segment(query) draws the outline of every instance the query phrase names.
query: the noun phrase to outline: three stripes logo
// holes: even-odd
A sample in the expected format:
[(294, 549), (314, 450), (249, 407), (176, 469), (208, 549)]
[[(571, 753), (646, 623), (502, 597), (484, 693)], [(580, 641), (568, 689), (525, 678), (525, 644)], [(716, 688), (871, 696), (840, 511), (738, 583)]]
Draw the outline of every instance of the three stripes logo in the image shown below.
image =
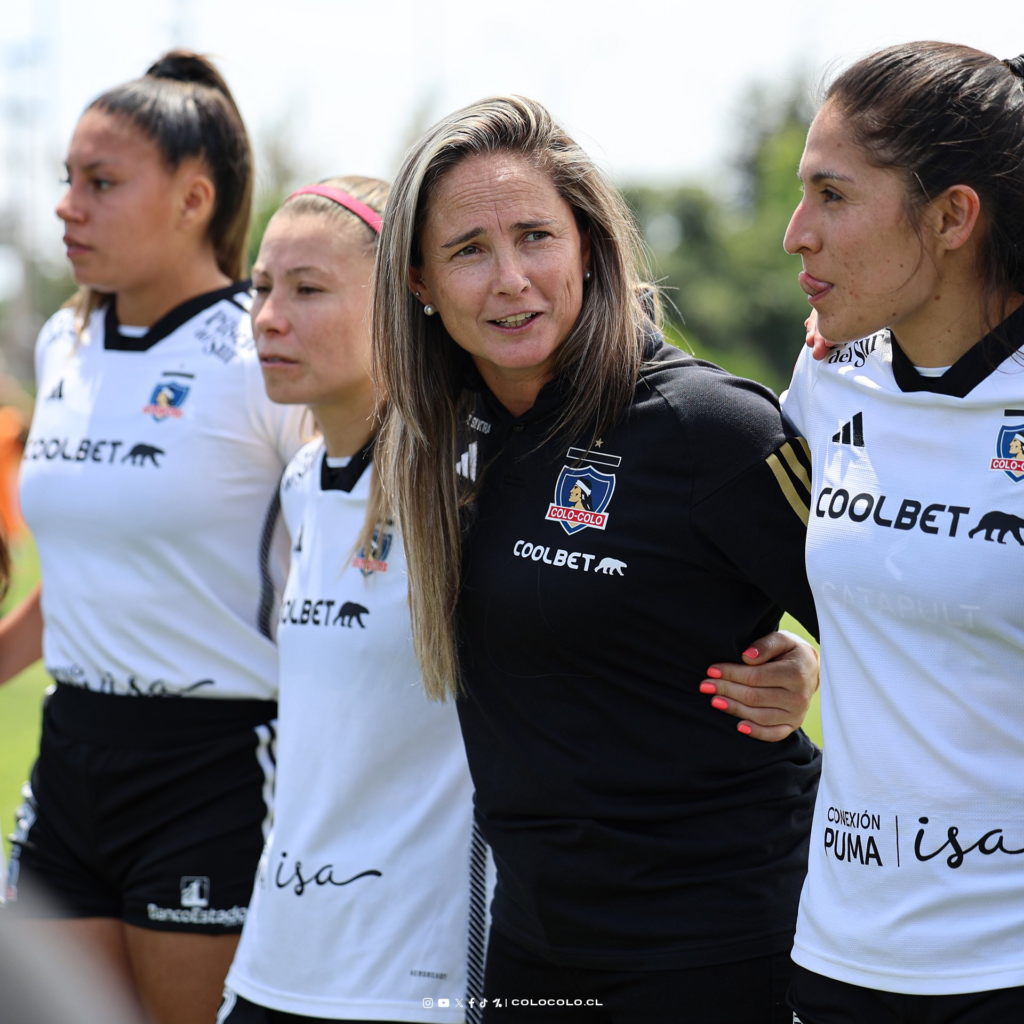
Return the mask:
[(768, 456), (766, 462), (784, 495), (796, 514), (806, 527), (809, 520), (809, 505), (811, 493), (811, 483), (810, 479), (811, 459), (809, 448), (805, 438), (797, 437), (782, 445), (777, 451)]
[(857, 447), (865, 447), (863, 423), (863, 412), (858, 412), (832, 436), (832, 442)]
[(478, 442), (473, 442), (468, 445), (468, 450), (462, 454), (459, 460), (456, 464), (456, 474), (471, 481), (475, 481), (477, 477), (478, 461)]

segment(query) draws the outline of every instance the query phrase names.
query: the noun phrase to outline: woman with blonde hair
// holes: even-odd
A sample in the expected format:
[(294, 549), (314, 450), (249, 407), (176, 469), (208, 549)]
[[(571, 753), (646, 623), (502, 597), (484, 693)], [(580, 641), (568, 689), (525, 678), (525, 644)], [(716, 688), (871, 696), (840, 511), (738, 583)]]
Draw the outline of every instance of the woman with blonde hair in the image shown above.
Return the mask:
[[(378, 376), (391, 406), (377, 445), (385, 491), (403, 527), (409, 570), (414, 639), (428, 694), (456, 698), (475, 788), (476, 818), (494, 853), (499, 872), (484, 994), (495, 1020), (549, 1019), (563, 1005), (573, 1020), (646, 1021), (688, 1017), (743, 1024), (790, 1021), (783, 996), (820, 754), (798, 728), (815, 684), (815, 656), (773, 633), (783, 608), (816, 629), (802, 558), (807, 508), (808, 461), (801, 441), (786, 432), (772, 393), (668, 347), (657, 330), (652, 292), (643, 286), (640, 238), (619, 194), (538, 102), (506, 96), (479, 102), (440, 121), (409, 152), (391, 193), (376, 266), (373, 326)], [(588, 480), (590, 508), (572, 498), (580, 478)], [(727, 679), (714, 660), (746, 662)]]
[(253, 329), (268, 392), (273, 401), (309, 407), (319, 432), (291, 461), (279, 490), (293, 551), (279, 620), (280, 694), (275, 822), (263, 856), (218, 1021), (224, 1024), (296, 1024), (310, 1020), (431, 1022), (461, 1024), (467, 1017), (467, 998), (481, 995), (488, 858), (472, 820), (472, 786), (454, 707), (427, 702), (411, 644), (402, 536), (394, 523), (380, 520), (380, 487), (374, 467), (375, 402), (367, 311), (377, 234), (389, 186), (376, 179), (347, 176), (299, 189), (273, 214), (254, 266)]

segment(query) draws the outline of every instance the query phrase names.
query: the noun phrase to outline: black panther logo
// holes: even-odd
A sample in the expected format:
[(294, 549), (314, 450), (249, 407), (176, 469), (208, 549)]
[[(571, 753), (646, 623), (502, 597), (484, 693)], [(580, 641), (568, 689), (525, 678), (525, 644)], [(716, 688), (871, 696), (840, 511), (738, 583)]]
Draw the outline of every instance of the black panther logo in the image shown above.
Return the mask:
[(154, 466), (159, 467), (156, 456), (165, 454), (164, 450), (148, 445), (139, 443), (135, 445), (126, 456), (121, 459), (122, 463), (130, 460), (132, 465), (145, 465), (147, 460), (151, 461)]
[(1024, 519), (1008, 513), (995, 510), (989, 512), (984, 515), (977, 526), (968, 533), (971, 538), (980, 531), (984, 531), (986, 541), (993, 541), (993, 533), (998, 533), (998, 543), (1005, 544), (1006, 534), (1011, 533), (1020, 545), (1024, 546), (1024, 537), (1022, 537), (1021, 530), (1024, 525)]
[(357, 603), (351, 602), (345, 602), (339, 610), (333, 624), (339, 623), (343, 626), (352, 627), (354, 618), (361, 628), (366, 628), (361, 617), (364, 614), (369, 614), (369, 609)]

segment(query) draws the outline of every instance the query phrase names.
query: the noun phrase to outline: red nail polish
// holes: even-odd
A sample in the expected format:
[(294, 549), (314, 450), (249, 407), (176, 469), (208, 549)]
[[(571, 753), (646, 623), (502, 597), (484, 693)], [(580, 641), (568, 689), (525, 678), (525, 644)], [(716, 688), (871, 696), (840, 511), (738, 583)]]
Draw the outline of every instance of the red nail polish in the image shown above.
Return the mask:
[(712, 667), (707, 669), (707, 675), (714, 679), (718, 679), (722, 677), (722, 671), (716, 668)]
[(758, 658), (758, 651), (755, 647), (751, 647), (744, 651), (742, 656), (754, 659)]
[(745, 735), (749, 735), (752, 733), (752, 729), (750, 725), (744, 722), (740, 722), (736, 729), (741, 733)]
[(723, 697), (716, 697), (711, 701), (711, 706), (719, 710), (726, 710), (728, 707), (728, 703)]
[(700, 684), (700, 692), (704, 694), (713, 694), (717, 693), (717, 689), (714, 683), (705, 681)]

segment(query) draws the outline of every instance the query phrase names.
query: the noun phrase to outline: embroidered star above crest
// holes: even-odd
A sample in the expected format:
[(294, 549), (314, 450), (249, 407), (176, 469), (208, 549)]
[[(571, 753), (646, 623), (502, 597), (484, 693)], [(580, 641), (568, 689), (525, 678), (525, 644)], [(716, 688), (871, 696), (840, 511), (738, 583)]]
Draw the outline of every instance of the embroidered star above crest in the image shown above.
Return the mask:
[(602, 447), (603, 443), (603, 439), (598, 438), (595, 443), (595, 447), (598, 448)]

